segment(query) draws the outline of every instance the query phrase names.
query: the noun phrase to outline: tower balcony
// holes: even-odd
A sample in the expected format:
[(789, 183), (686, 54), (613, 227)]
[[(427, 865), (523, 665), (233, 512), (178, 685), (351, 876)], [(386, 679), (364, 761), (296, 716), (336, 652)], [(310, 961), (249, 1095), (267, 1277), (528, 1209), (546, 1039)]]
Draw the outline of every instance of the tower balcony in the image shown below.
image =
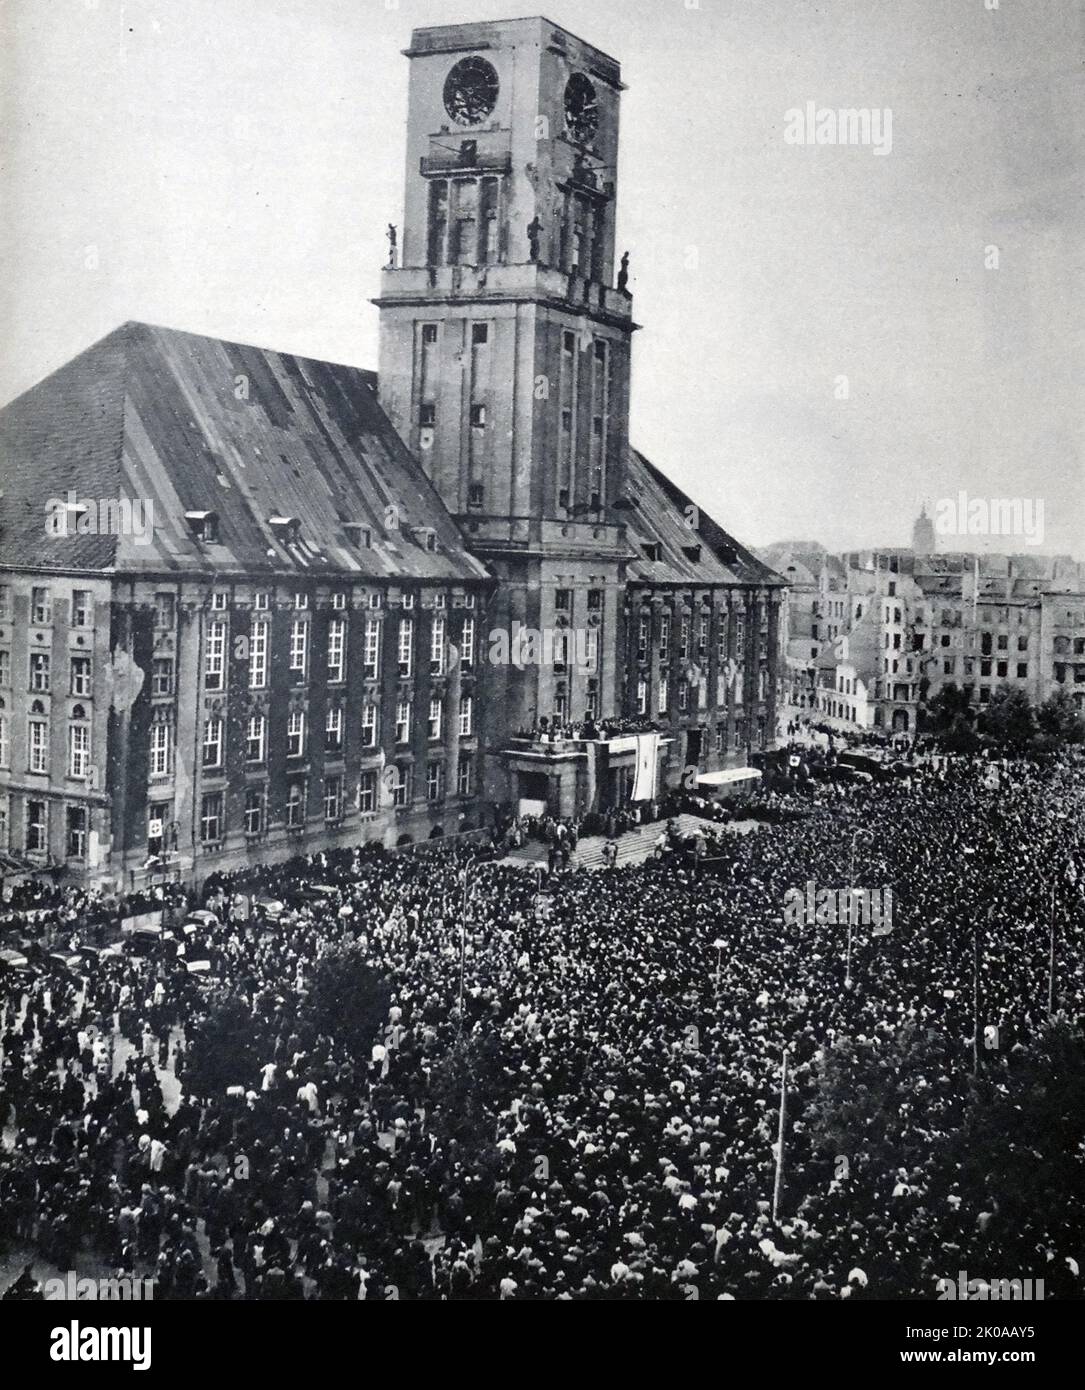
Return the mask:
[(532, 262), (519, 264), (461, 265), (386, 267), (382, 272), (380, 297), (373, 301), (380, 308), (402, 305), (444, 304), (451, 300), (485, 303), (519, 301), (548, 304), (578, 315), (587, 314), (626, 329), (635, 329), (638, 325), (632, 322), (632, 297), (626, 293), (589, 280), (578, 274)]

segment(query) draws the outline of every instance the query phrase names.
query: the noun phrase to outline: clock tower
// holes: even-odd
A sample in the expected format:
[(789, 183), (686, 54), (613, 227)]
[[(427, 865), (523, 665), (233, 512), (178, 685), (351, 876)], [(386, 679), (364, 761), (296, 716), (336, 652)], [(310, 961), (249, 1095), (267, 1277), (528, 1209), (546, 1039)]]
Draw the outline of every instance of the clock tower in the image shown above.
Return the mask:
[(591, 660), (567, 660), (559, 639), (556, 660), (503, 663), (495, 642), (488, 700), (505, 725), (496, 740), (547, 715), (575, 721), (617, 713), (619, 640), (627, 548), (622, 509), (627, 462), (632, 310), (624, 268), (616, 276), (615, 217), (621, 77), (617, 61), (543, 18), (423, 28), (411, 35), (404, 234), (381, 278), (380, 403), (458, 521), (469, 545), (501, 581), (489, 623), (515, 645), (516, 626), (546, 635), (568, 629), (569, 646)]

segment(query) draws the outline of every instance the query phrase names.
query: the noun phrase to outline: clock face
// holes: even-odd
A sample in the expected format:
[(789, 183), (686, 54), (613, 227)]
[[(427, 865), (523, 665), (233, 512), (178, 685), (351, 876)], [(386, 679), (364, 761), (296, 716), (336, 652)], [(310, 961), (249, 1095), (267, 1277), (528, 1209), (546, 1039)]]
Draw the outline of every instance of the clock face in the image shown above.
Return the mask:
[(594, 138), (599, 126), (599, 108), (596, 90), (588, 78), (580, 73), (576, 73), (569, 80), (566, 87), (564, 100), (566, 124), (571, 135), (578, 143), (587, 144)]
[(492, 113), (495, 107), (499, 90), (498, 73), (489, 62), (479, 57), (467, 57), (456, 63), (446, 79), (443, 96), (446, 110), (457, 123), (468, 126), (478, 125)]

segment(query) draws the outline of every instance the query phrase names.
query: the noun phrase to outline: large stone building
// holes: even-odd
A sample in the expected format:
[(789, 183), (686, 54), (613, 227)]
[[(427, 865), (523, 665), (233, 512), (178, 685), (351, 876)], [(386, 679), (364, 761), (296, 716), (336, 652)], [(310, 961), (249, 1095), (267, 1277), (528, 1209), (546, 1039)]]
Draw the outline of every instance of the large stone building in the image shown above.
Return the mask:
[(380, 375), (137, 323), (119, 329), (0, 412), (0, 848), (22, 861), (130, 883), (163, 866), (198, 874), (338, 843), (406, 843), (488, 824), (496, 806), (570, 814), (657, 794), (664, 786), (741, 776), (749, 751), (773, 740), (781, 581), (628, 443), (633, 304), (624, 267), (615, 278), (614, 224), (621, 74), (616, 61), (542, 18), (416, 30), (411, 44), (404, 231), (381, 281)]
[[(924, 707), (949, 685), (965, 693), (979, 712), (1001, 687), (1019, 690), (1037, 707), (1062, 688), (1085, 713), (1085, 575), (1081, 564), (1060, 556), (949, 553), (899, 548), (850, 552), (835, 558), (810, 546), (776, 545), (762, 554), (788, 581), (788, 700), (853, 729), (912, 735), (918, 729)], [(934, 538), (925, 511), (916, 522), (913, 538), (925, 544)]]

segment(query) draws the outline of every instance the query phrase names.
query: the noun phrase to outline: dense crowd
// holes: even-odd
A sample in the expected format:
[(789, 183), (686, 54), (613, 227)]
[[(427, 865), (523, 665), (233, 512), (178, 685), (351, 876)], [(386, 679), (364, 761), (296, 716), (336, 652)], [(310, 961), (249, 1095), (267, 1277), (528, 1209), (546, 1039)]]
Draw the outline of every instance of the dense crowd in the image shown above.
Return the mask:
[[(723, 839), (730, 862), (713, 877), (699, 877), (672, 856), (608, 872), (552, 874), (546, 918), (533, 911), (534, 877), (477, 848), (446, 846), (423, 856), (351, 851), (210, 881), (184, 905), (213, 912), (201, 936), (217, 987), (200, 986), (181, 960), (123, 949), (77, 972), (6, 978), (0, 1016), (0, 1242), (59, 1267), (153, 1273), (156, 1297), (384, 1299), (934, 1298), (936, 1280), (966, 1270), (1045, 1278), (1048, 1298), (1081, 1296), (1082, 1205), (1043, 1202), (1008, 1221), (983, 1177), (959, 1186), (922, 1153), (956, 1125), (977, 1084), (1003, 1090), (1048, 1019), (1048, 903), (1058, 871), (1054, 1012), (1078, 1030), (1085, 1014), (1082, 913), (1075, 889), (1085, 866), (1077, 830), (1085, 804), (1085, 775), (1078, 765), (1018, 766), (1008, 787), (994, 792), (965, 764), (935, 779), (863, 787), (794, 821)], [(942, 1040), (938, 1063), (901, 1079), (911, 1166), (887, 1170), (874, 1134), (859, 1137), (845, 1164), (817, 1141), (818, 1078), (836, 1048), (879, 1058), (909, 1026)], [(388, 1017), (362, 1057), (311, 1028), (303, 1009), (315, 959), (343, 940), (355, 940), (392, 989)], [(855, 844), (858, 882), (895, 888), (895, 929), (879, 941), (857, 930), (849, 990), (840, 927), (785, 924), (781, 907), (789, 887), (845, 884)], [(243, 1002), (262, 1063), (220, 1094), (196, 1095), (187, 1083), (188, 1052), (221, 995)], [(479, 1143), (447, 1138), (433, 1090), (433, 1076), (456, 1045), (487, 1045), (498, 1059)], [(42, 889), (26, 919), (73, 950), (121, 908)], [(982, 922), (982, 1023), (997, 1026), (999, 1041), (972, 1079), (974, 932)], [(779, 1221), (773, 1222), (774, 1147), (784, 1048), (789, 1057), (787, 1140)], [(301, 905), (273, 920), (255, 894)], [(298, 886), (319, 883), (322, 890), (299, 901)]]

